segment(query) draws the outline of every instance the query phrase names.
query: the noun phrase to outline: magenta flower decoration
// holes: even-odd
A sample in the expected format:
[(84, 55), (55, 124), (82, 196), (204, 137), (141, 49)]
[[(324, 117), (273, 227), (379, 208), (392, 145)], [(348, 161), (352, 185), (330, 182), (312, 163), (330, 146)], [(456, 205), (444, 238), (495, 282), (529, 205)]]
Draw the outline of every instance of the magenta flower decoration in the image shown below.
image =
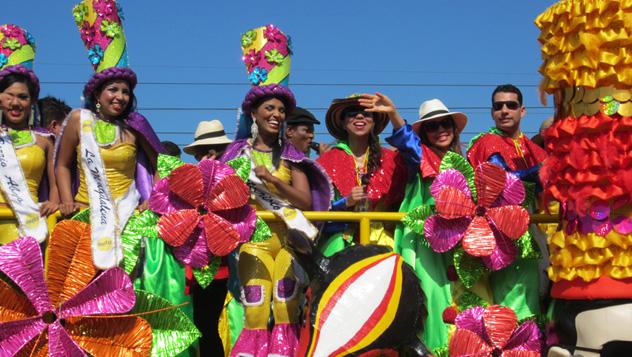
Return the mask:
[(197, 165), (185, 164), (175, 169), (166, 177), (158, 182), (154, 187), (149, 203), (152, 210), (162, 215), (158, 223), (159, 235), (165, 242), (173, 247), (175, 257), (181, 262), (195, 268), (201, 268), (209, 264), (209, 255), (222, 256), (229, 254), (241, 243), (248, 241), (254, 230), (256, 221), (256, 213), (248, 203), (249, 188), (230, 166), (215, 160), (204, 160)]
[(250, 71), (259, 64), (259, 63), (261, 59), (261, 52), (251, 49), (247, 54), (242, 57), (243, 62), (246, 64), (248, 71)]
[(498, 270), (511, 264), (518, 252), (513, 241), (521, 237), (528, 229), (529, 213), (520, 205), (526, 196), (521, 181), (513, 175), (507, 173), (500, 167), (490, 163), (484, 163), (475, 169), (474, 184), (478, 197), (477, 202), (473, 202), (473, 196), (465, 176), (457, 170), (449, 169), (440, 173), (431, 186), (431, 193), (435, 199), (437, 214), (430, 216), (425, 222), (424, 229), (425, 237), (434, 251), (445, 252), (453, 248), (460, 242), (467, 253), (473, 256), (480, 257), (485, 265), (492, 270)]
[(94, 44), (95, 38), (95, 32), (94, 27), (92, 27), (86, 20), (86, 23), (85, 21), (80, 29), (80, 35), (87, 47), (92, 48)]
[(263, 32), (265, 38), (270, 42), (275, 42), (280, 43), (284, 41), (286, 41), (285, 37), (281, 32), (275, 25), (271, 24), (267, 26), (266, 27)]
[(107, 17), (115, 13), (116, 6), (112, 0), (95, 0), (94, 3), (94, 9), (100, 17)]
[(22, 32), (19, 26), (8, 24), (7, 25), (0, 27), (0, 29), (6, 37), (10, 37), (17, 38), (22, 37)]
[(449, 346), (449, 354), (453, 357), (475, 356), (480, 357), (494, 356), (513, 357), (540, 357), (542, 336), (536, 323), (532, 321), (527, 321), (518, 326), (518, 320), (514, 311), (510, 308), (498, 305), (494, 305), (486, 308), (476, 307), (465, 310), (456, 317), (455, 324), (457, 329), (450, 339)]
[[(48, 351), (50, 356), (86, 356), (84, 349), (94, 345), (94, 338), (88, 335), (98, 329), (94, 324), (97, 315), (124, 313), (131, 311), (135, 303), (135, 293), (130, 279), (121, 268), (113, 268), (103, 272), (86, 285), (82, 285), (80, 281), (91, 278), (90, 268), (83, 272), (73, 271), (83, 288), (77, 291), (67, 286), (77, 283), (69, 282), (75, 279), (67, 275), (72, 271), (57, 258), (53, 266), (49, 265), (48, 278), (44, 276), (43, 260), (39, 245), (35, 239), (29, 237), (20, 239), (0, 247), (0, 271), (21, 289), (23, 295), (6, 283), (0, 281), (0, 296), (4, 297), (0, 305), (0, 356), (13, 356), (39, 336), (38, 341), (29, 348), (43, 349), (42, 341), (48, 341)], [(114, 318), (102, 319), (101, 331), (117, 323)], [(49, 276), (62, 272), (68, 279), (54, 279)], [(148, 343), (151, 349), (151, 331), (149, 327)], [(68, 227), (62, 227), (62, 231), (68, 231)], [(42, 338), (43, 332), (47, 337)], [(66, 226), (78, 225), (74, 223)]]

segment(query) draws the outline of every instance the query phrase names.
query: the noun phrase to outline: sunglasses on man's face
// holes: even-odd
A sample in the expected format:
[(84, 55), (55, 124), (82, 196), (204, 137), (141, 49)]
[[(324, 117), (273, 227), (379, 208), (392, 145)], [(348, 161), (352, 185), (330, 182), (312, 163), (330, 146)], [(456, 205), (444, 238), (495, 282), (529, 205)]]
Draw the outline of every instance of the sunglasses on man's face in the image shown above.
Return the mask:
[(438, 130), (440, 126), (441, 127), (445, 129), (450, 129), (454, 128), (454, 122), (452, 118), (448, 117), (441, 120), (436, 120), (427, 122), (423, 124), (423, 130), (427, 132), (434, 132)]
[(520, 107), (520, 103), (516, 101), (495, 101), (497, 102), (493, 102), (493, 109), (496, 111), (500, 110), (506, 105), (509, 110), (516, 110)]

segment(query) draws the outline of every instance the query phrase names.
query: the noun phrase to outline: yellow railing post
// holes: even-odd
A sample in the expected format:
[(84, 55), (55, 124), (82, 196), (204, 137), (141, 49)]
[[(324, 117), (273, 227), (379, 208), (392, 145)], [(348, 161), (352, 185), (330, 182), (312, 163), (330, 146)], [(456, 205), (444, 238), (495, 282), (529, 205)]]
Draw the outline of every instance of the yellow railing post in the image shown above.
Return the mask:
[(360, 219), (359, 230), (359, 240), (360, 244), (364, 245), (370, 243), (369, 237), (370, 237), (371, 224), (371, 220), (367, 217), (361, 217)]

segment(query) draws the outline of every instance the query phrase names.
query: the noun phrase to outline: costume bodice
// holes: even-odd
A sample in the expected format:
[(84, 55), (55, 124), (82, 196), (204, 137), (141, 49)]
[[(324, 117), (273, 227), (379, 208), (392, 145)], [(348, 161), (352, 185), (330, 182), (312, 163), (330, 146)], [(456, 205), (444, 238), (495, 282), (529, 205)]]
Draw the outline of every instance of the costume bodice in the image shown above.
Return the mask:
[[(137, 149), (134, 144), (127, 143), (123, 143), (107, 147), (100, 147), (99, 150), (105, 168), (105, 172), (109, 188), (113, 199), (121, 197), (126, 193), (130, 185), (134, 183), (136, 164), (136, 155)], [(81, 154), (80, 145), (77, 148), (77, 158), (79, 169), (79, 188), (75, 198), (76, 201), (88, 204), (89, 200), (85, 176), (81, 162)]]

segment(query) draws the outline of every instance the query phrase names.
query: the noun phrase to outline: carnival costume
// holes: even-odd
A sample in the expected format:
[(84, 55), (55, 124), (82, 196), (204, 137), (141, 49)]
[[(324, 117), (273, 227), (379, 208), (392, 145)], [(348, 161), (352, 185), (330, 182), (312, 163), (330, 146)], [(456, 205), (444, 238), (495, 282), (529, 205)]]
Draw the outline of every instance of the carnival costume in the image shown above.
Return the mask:
[[(328, 210), (331, 191), (328, 181), (319, 168), (292, 145), (280, 141), (280, 162), (274, 166), (271, 153), (257, 151), (253, 146), (254, 142), (252, 128), (256, 128), (251, 115), (255, 103), (264, 98), (277, 98), (285, 104), (286, 112), (291, 112), (296, 104), (292, 92), (286, 87), (275, 83), (288, 84), (290, 57), (288, 39), (274, 24), (247, 31), (242, 37), (242, 46), (245, 61), (253, 87), (247, 94), (242, 105), (243, 114), (240, 120), (237, 138), (226, 150), (222, 158), (223, 162), (246, 157), (250, 163), (247, 173), (252, 203), (260, 210), (271, 210), (284, 221), (270, 224), (271, 237), (266, 240), (241, 244), (238, 256), (238, 274), (241, 287), (241, 301), (245, 309), (244, 327), (231, 352), (231, 356), (247, 355), (260, 357), (270, 354), (281, 356), (292, 356), (298, 343), (300, 284), (295, 274), (292, 254), (287, 245), (288, 231), (315, 239), (317, 230), (301, 213), (276, 193), (275, 188), (260, 181), (254, 174), (253, 167), (263, 165), (274, 175), (286, 183), (291, 184), (290, 165), (299, 167), (309, 179), (313, 210)], [(270, 314), (270, 302), (272, 302), (274, 325), (272, 331), (267, 331)]]
[[(38, 202), (48, 198), (47, 162), (47, 152), (36, 143), (36, 136), (51, 137), (43, 130), (32, 129), (34, 112), (32, 107), (31, 117), (28, 122), (29, 130), (16, 130), (8, 128), (3, 128), (0, 134), (0, 154), (4, 160), (1, 171), (3, 177), (0, 181), (0, 188), (2, 192), (0, 203), (8, 205), (16, 215), (16, 220), (0, 220), (0, 244), (5, 244), (23, 236), (33, 236), (41, 243), (46, 239), (48, 232), (46, 220), (40, 216)], [(0, 25), (0, 80), (11, 74), (24, 76), (30, 81), (35, 89), (35, 97), (30, 99), (35, 102), (40, 91), (39, 81), (32, 69), (35, 53), (35, 45), (33, 36), (25, 30), (15, 25)]]
[[(325, 170), (331, 179), (335, 190), (332, 205), (332, 210), (339, 211), (350, 209), (346, 206), (346, 198), (354, 187), (366, 185), (366, 192), (368, 196), (368, 202), (358, 204), (355, 210), (382, 211), (390, 211), (401, 202), (406, 179), (406, 169), (402, 160), (397, 153), (385, 148), (380, 148), (380, 164), (369, 177), (365, 177), (371, 148), (369, 147), (364, 156), (364, 167), (359, 167), (346, 139), (347, 135), (342, 123), (344, 109), (361, 108), (355, 96), (344, 99), (335, 99), (326, 114), (326, 123), (330, 134), (335, 137), (338, 141), (334, 147), (319, 157), (317, 161)], [(320, 248), (326, 256), (331, 256), (353, 243), (357, 230), (347, 225), (330, 223), (324, 231), (331, 235), (321, 237)], [(393, 247), (393, 234), (379, 221), (371, 224), (370, 243)], [(376, 139), (388, 123), (388, 118), (382, 114), (374, 113), (374, 126), (373, 131)]]
[[(550, 254), (549, 278), (554, 282), (550, 293), (554, 299), (551, 310), (556, 334), (549, 335), (549, 342), (562, 344), (565, 349), (583, 354), (585, 347), (603, 355), (622, 355), (631, 353), (632, 337), (629, 330), (620, 328), (630, 324), (632, 301), (632, 178), (632, 162), (630, 158), (632, 138), (631, 67), (629, 63), (632, 3), (628, 1), (562, 1), (553, 5), (537, 18), (536, 23), (541, 32), (543, 90), (554, 95), (556, 108), (554, 124), (544, 132), (545, 145), (552, 155), (542, 168), (541, 176), (545, 185), (545, 198), (561, 202), (561, 228), (548, 238)], [(619, 354), (613, 348), (617, 343), (624, 347)]]
[[(144, 152), (139, 144), (121, 142), (123, 128), (127, 128), (135, 134), (138, 140), (145, 140), (156, 154), (164, 151), (149, 122), (139, 113), (132, 112), (119, 123), (106, 122), (88, 109), (81, 109), (80, 114), (80, 142), (76, 149), (77, 169), (73, 170), (72, 187), (75, 201), (89, 205), (90, 209), (79, 215), (92, 226), (93, 253), (96, 267), (103, 269), (121, 265), (128, 274), (135, 270), (142, 274), (134, 282), (136, 287), (155, 293), (175, 304), (190, 302), (190, 297), (185, 296), (185, 268), (178, 263), (162, 240), (150, 238), (147, 233), (140, 233), (156, 226), (157, 217), (148, 211), (139, 215), (134, 213), (140, 203), (148, 200), (152, 191), (154, 171), (149, 161), (149, 154)], [(135, 72), (127, 66), (127, 50), (125, 36), (122, 25), (122, 10), (114, 0), (84, 0), (73, 8), (73, 14), (95, 72), (84, 87), (83, 94), (85, 98), (93, 98), (97, 89), (109, 80), (120, 79), (128, 83), (132, 92), (138, 82)], [(188, 305), (181, 309), (192, 317), (192, 307)], [(141, 261), (141, 246), (144, 247)]]

